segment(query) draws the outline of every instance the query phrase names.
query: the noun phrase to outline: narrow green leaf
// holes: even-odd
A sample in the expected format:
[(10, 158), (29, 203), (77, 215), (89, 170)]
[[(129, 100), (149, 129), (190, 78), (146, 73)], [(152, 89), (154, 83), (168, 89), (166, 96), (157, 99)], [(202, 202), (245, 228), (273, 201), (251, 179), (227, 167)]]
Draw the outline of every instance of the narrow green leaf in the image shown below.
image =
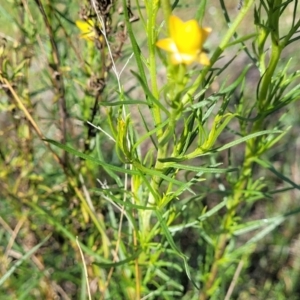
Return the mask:
[(179, 181), (165, 175), (161, 172), (154, 169), (149, 169), (141, 165), (139, 162), (135, 161), (134, 160), (133, 165), (139, 169), (140, 171), (136, 170), (132, 170), (115, 166), (104, 162), (97, 159), (74, 149), (68, 146), (62, 144), (53, 140), (48, 139), (44, 139), (45, 141), (50, 143), (67, 152), (82, 158), (93, 162), (96, 164), (117, 172), (124, 173), (132, 175), (138, 175), (140, 176), (142, 172), (148, 175), (155, 176), (159, 177), (167, 181), (177, 185), (180, 186), (183, 184)]
[(174, 10), (177, 6), (179, 2), (179, 0), (175, 0), (173, 4), (172, 5), (172, 10)]
[[(53, 217), (52, 218), (51, 213), (40, 206), (31, 201), (26, 201), (27, 205), (31, 207), (35, 211), (45, 218), (46, 221), (52, 225), (71, 241), (75, 244), (76, 242), (76, 237), (64, 226), (57, 220)], [(82, 250), (89, 255), (101, 261), (105, 260), (104, 259), (103, 257), (94, 252), (88, 247), (78, 241)]]
[(193, 280), (190, 272), (186, 256), (180, 252), (175, 244), (173, 239), (171, 235), (167, 225), (164, 220), (162, 215), (161, 214), (158, 210), (155, 210), (155, 213), (160, 223), (162, 229), (164, 233), (166, 238), (174, 252), (180, 257), (183, 259), (184, 263), (185, 269), (187, 276), (195, 287), (199, 290), (200, 289)]
[(203, 21), (206, 9), (207, 0), (202, 0), (198, 5), (198, 9), (196, 13), (196, 19), (199, 20), (200, 26), (204, 27), (206, 26), (203, 26)]
[(283, 181), (286, 182), (292, 186), (292, 187), (297, 189), (300, 190), (300, 185), (299, 185), (291, 180), (291, 179), (287, 177), (283, 174), (277, 171), (271, 163), (266, 161), (259, 158), (255, 158), (254, 161), (263, 167), (266, 168), (274, 174)]
[(123, 7), (125, 18), (126, 26), (129, 36), (131, 43), (132, 49), (134, 53), (135, 60), (136, 60), (140, 76), (141, 76), (142, 80), (145, 84), (147, 83), (147, 79), (145, 73), (143, 65), (141, 58), (142, 54), (140, 49), (135, 38), (135, 36), (132, 29), (132, 25), (130, 21), (127, 4), (127, 0), (123, 0)]
[(270, 219), (263, 219), (261, 220), (257, 220), (248, 222), (235, 226), (234, 232), (233, 234), (237, 236), (242, 235), (251, 231), (256, 230), (269, 224), (270, 224)]
[(226, 197), (222, 202), (221, 202), (205, 213), (198, 218), (198, 221), (203, 221), (208, 218), (215, 214), (216, 213), (226, 205), (227, 201)]
[(8, 279), (19, 266), (33, 254), (50, 238), (51, 234), (50, 234), (41, 242), (35, 246), (31, 249), (15, 263), (14, 264), (0, 279), (0, 286), (2, 286), (4, 282)]
[(158, 100), (154, 97), (149, 88), (145, 83), (141, 77), (140, 75), (133, 71), (131, 71), (136, 77), (141, 85), (145, 93), (148, 97), (147, 98), (149, 101), (148, 105), (151, 107), (153, 106), (152, 103), (153, 103), (159, 107), (159, 108), (165, 112), (168, 117), (170, 117), (170, 113), (168, 109)]
[(130, 257), (121, 261), (108, 263), (93, 262), (93, 264), (103, 268), (113, 268), (124, 265), (130, 263), (136, 259), (138, 258), (142, 251), (142, 249), (140, 249)]
[(211, 167), (200, 167), (188, 165), (176, 164), (176, 163), (169, 166), (180, 170), (187, 170), (196, 172), (209, 173), (226, 173), (235, 171), (239, 170), (237, 168), (233, 168), (223, 169)]
[(255, 33), (251, 34), (245, 35), (237, 39), (232, 42), (227, 44), (226, 48), (227, 48), (234, 45), (242, 43), (248, 40), (249, 39), (254, 38), (258, 35)]
[(103, 162), (96, 158), (76, 150), (66, 145), (64, 145), (60, 143), (53, 140), (47, 139), (45, 139), (45, 141), (58, 147), (59, 148), (64, 150), (68, 152), (69, 153), (81, 158), (91, 161), (96, 164), (108, 169), (118, 172), (123, 173), (134, 175), (138, 175), (138, 172), (124, 168), (119, 167)]
[(125, 101), (108, 102), (101, 102), (101, 106), (110, 107), (114, 106), (127, 105), (139, 105), (137, 104), (143, 105), (147, 105), (148, 107), (148, 103), (144, 101), (140, 100), (123, 100)]
[[(141, 111), (139, 107), (138, 108), (139, 112), (143, 122), (145, 128), (148, 133), (152, 130), (149, 129), (148, 122), (146, 120), (145, 116), (144, 115)], [(152, 135), (152, 134), (149, 136), (156, 150), (157, 152), (158, 150), (157, 142), (154, 139)], [(133, 145), (133, 151), (138, 145), (139, 141), (137, 142)], [(159, 127), (162, 125), (157, 126)]]
[(244, 68), (243, 71), (237, 79), (230, 85), (224, 89), (220, 90), (218, 93), (218, 94), (222, 94), (227, 95), (230, 93), (234, 92), (234, 91), (237, 87), (244, 79), (246, 74), (252, 65), (253, 64), (250, 64)]
[[(154, 210), (157, 208), (149, 206), (145, 206), (134, 204), (128, 201), (124, 201), (115, 197), (114, 195), (108, 194), (109, 197), (115, 202), (121, 205), (122, 206), (127, 207), (133, 209), (150, 210)], [(106, 192), (109, 192), (110, 190), (92, 189), (90, 190), (98, 194), (102, 194)]]
[[(251, 245), (256, 243), (260, 240), (262, 239), (276, 228), (281, 224), (289, 217), (297, 215), (300, 213), (300, 207), (298, 207), (298, 208), (292, 211), (279, 215), (275, 217), (264, 220), (259, 220), (258, 223), (259, 225), (259, 222), (264, 222), (267, 227), (260, 231), (250, 239), (243, 245), (238, 249), (237, 248), (237, 252), (242, 253)], [(244, 232), (245, 232), (246, 228), (243, 228)], [(250, 223), (250, 227), (251, 229), (251, 225)], [(241, 233), (238, 231), (237, 231), (237, 232)]]
[[(142, 142), (146, 140), (154, 134), (159, 130), (163, 128), (167, 125), (168, 125), (169, 121), (167, 120), (164, 121), (164, 122), (160, 124), (150, 131), (149, 131), (145, 134), (133, 145), (132, 150), (135, 150)], [(141, 116), (143, 119), (144, 121), (144, 116), (141, 115)], [(154, 145), (156, 145), (155, 143)]]
[(224, 200), (215, 206), (210, 210), (206, 212), (202, 215), (195, 221), (186, 224), (182, 224), (171, 226), (170, 225), (169, 230), (172, 234), (173, 233), (190, 227), (199, 228), (200, 231), (200, 222), (202, 222), (216, 213), (224, 207), (226, 206), (227, 200), (226, 198), (225, 200)]
[(263, 130), (265, 131), (261, 131), (254, 133), (251, 134), (241, 138), (229, 143), (225, 144), (225, 145), (215, 149), (215, 151), (219, 152), (237, 145), (253, 138), (263, 135), (270, 134), (274, 134), (278, 133), (279, 134), (283, 132), (280, 130)]

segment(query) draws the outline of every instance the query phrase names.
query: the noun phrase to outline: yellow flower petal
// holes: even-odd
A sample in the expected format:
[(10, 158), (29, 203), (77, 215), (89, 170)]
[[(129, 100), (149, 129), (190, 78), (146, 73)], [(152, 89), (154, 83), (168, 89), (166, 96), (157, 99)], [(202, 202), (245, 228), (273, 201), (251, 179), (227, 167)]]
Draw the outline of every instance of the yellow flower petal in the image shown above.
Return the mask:
[(179, 51), (185, 53), (194, 53), (200, 49), (201, 49), (202, 45), (202, 37), (200, 29), (198, 24), (196, 20), (191, 20), (185, 23), (182, 22), (182, 26), (177, 26), (176, 25), (174, 37), (173, 35), (172, 38), (177, 46), (178, 50)]
[(203, 43), (204, 43), (209, 35), (212, 31), (212, 29), (208, 27), (203, 28), (201, 29), (202, 31), (202, 39)]
[(210, 65), (210, 61), (207, 55), (205, 54), (207, 53), (201, 52), (198, 56), (198, 62), (203, 65)]
[(184, 23), (181, 19), (174, 15), (171, 15), (169, 19), (169, 27), (170, 35), (171, 39), (175, 40), (176, 36), (177, 36), (181, 29), (184, 25)]
[(94, 26), (94, 24), (93, 20), (84, 21), (80, 20), (78, 20), (75, 22), (77, 27), (79, 28), (81, 32), (88, 32), (92, 30)]
[(179, 18), (171, 14), (169, 21), (170, 38), (163, 39), (157, 42), (156, 45), (166, 51), (171, 53), (171, 62), (174, 64), (179, 64), (183, 63), (188, 65), (194, 62), (198, 62), (205, 65), (209, 65), (209, 60), (206, 54), (202, 52), (203, 44), (207, 38), (211, 31), (211, 29), (207, 27), (205, 28), (201, 28), (196, 20), (192, 20), (184, 22)]
[(181, 55), (180, 56), (179, 52), (176, 52), (172, 53), (170, 57), (171, 59), (171, 63), (175, 65), (177, 65), (183, 63), (183, 61)]
[(164, 39), (157, 41), (156, 46), (157, 46), (162, 49), (169, 52), (173, 52), (177, 51), (176, 45), (172, 39), (171, 38), (168, 38)]
[(92, 41), (94, 40), (96, 35), (95, 32), (94, 27), (94, 23), (92, 20), (84, 21), (78, 20), (75, 22), (77, 27), (79, 28), (81, 32), (80, 37), (87, 40)]

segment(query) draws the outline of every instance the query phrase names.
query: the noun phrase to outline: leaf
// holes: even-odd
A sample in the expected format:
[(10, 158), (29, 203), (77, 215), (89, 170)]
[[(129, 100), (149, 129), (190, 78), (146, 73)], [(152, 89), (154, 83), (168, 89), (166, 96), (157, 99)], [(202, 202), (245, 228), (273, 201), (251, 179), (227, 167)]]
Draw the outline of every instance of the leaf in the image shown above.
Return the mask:
[(41, 242), (35, 246), (31, 249), (16, 262), (0, 279), (0, 286), (2, 286), (4, 282), (8, 279), (19, 266), (32, 255), (44, 244), (45, 244), (48, 239), (50, 238), (51, 234), (50, 234)]
[(203, 0), (199, 2), (198, 9), (196, 13), (196, 19), (199, 20), (200, 26), (203, 27), (205, 27), (201, 25), (203, 25), (203, 21), (206, 9), (207, 0)]
[(28, 64), (29, 60), (30, 59), (25, 59), (21, 61), (16, 67), (13, 71), (14, 71), (14, 73), (12, 77), (13, 78), (17, 77), (18, 76), (22, 76), (22, 73), (19, 72), (24, 68), (25, 64)]
[(106, 263), (95, 262), (92, 264), (96, 265), (100, 267), (107, 268), (112, 268), (124, 265), (125, 264), (127, 264), (133, 261), (138, 258), (140, 254), (142, 251), (142, 249), (139, 249), (138, 251), (133, 254), (133, 255), (128, 258), (121, 261), (116, 262)]
[[(76, 243), (76, 238), (60, 221), (53, 217), (52, 217), (50, 212), (38, 205), (31, 201), (26, 201), (26, 204), (32, 208), (35, 211), (40, 214), (40, 216), (44, 217), (47, 223), (48, 225), (48, 223), (54, 226), (58, 230), (67, 238), (71, 241), (75, 243)], [(91, 249), (80, 242), (79, 242), (81, 248), (84, 252), (98, 260), (103, 261), (104, 259), (102, 256), (92, 251)]]
[[(159, 130), (165, 127), (165, 126), (170, 122), (167, 120), (160, 124), (150, 131), (149, 131), (145, 134), (133, 145), (132, 150), (135, 150), (141, 143), (149, 138), (149, 136), (152, 140), (153, 138), (151, 138), (153, 134), (154, 134)], [(144, 122), (145, 123), (144, 117), (141, 113), (141, 116)], [(156, 145), (153, 139), (153, 143), (156, 147)], [(145, 125), (145, 126), (147, 125), (146, 123)]]
[(195, 287), (199, 290), (200, 289), (193, 280), (190, 272), (187, 260), (187, 257), (179, 251), (170, 233), (166, 223), (163, 218), (163, 217), (159, 211), (155, 209), (155, 213), (160, 223), (162, 229), (165, 235), (165, 236), (171, 247), (177, 255), (183, 259), (184, 263), (185, 269), (187, 276)]
[(101, 102), (101, 106), (109, 107), (113, 106), (128, 105), (138, 105), (136, 104), (145, 105), (150, 105), (146, 102), (141, 100), (123, 100), (125, 101), (111, 102)]
[(115, 166), (104, 162), (99, 160), (99, 159), (92, 157), (91, 156), (76, 150), (66, 145), (64, 145), (60, 143), (50, 139), (45, 139), (43, 140), (58, 147), (59, 148), (79, 157), (93, 162), (98, 165), (100, 165), (105, 168), (118, 172), (133, 175), (138, 175), (140, 176), (142, 172), (148, 175), (160, 177), (168, 182), (181, 186), (182, 182), (179, 181), (169, 177), (165, 175), (161, 172), (154, 169), (149, 169), (141, 165), (139, 162), (135, 161), (132, 164), (140, 170), (132, 170)]
[(178, 164), (174, 163), (176, 164), (171, 164), (170, 167), (175, 168), (181, 170), (187, 170), (195, 172), (210, 173), (223, 173), (232, 172), (238, 170), (237, 168), (223, 169), (211, 167), (200, 167), (188, 165)]
[(225, 200), (224, 200), (215, 206), (210, 210), (201, 215), (197, 220), (186, 224), (175, 225), (168, 228), (171, 233), (175, 232), (191, 227), (200, 228), (200, 224), (198, 223), (202, 222), (216, 213), (224, 207), (226, 206), (227, 200), (226, 198)]
[(133, 52), (134, 52), (134, 56), (138, 67), (138, 70), (143, 82), (146, 86), (147, 81), (141, 57), (142, 57), (140, 48), (139, 47), (135, 38), (135, 36), (133, 32), (131, 23), (129, 19), (129, 14), (126, 0), (123, 0), (123, 7), (125, 18), (126, 26), (129, 36)]
[(69, 153), (79, 157), (93, 162), (98, 165), (100, 165), (105, 168), (118, 172), (123, 173), (134, 175), (138, 175), (138, 172), (124, 168), (119, 167), (103, 162), (96, 158), (76, 150), (66, 145), (64, 145), (60, 143), (50, 139), (45, 139), (45, 141), (56, 146), (61, 149), (66, 151)]
[[(251, 221), (249, 224), (249, 231), (253, 229), (253, 230), (259, 228), (260, 222), (262, 226), (264, 222), (267, 226), (262, 230), (261, 230), (243, 245), (234, 252), (243, 254), (247, 248), (251, 245), (255, 244), (262, 239), (276, 228), (281, 224), (289, 217), (294, 216), (300, 213), (300, 207), (296, 209), (287, 213), (279, 215), (275, 217), (263, 220), (258, 220), (256, 225), (254, 221), (251, 225)], [(247, 228), (242, 228), (240, 231), (234, 232), (239, 234), (246, 233)], [(254, 227), (257, 226), (256, 228)]]
[(179, 0), (175, 0), (173, 4), (172, 5), (172, 11), (176, 8), (178, 3), (179, 3)]
[(291, 179), (287, 177), (283, 174), (277, 171), (270, 162), (268, 162), (265, 160), (260, 159), (258, 158), (254, 158), (254, 161), (263, 167), (266, 168), (274, 174), (283, 181), (286, 182), (292, 186), (292, 187), (297, 189), (300, 190), (300, 185), (299, 185), (291, 180)]
[(227, 44), (226, 48), (227, 48), (234, 45), (242, 43), (248, 40), (249, 39), (254, 38), (258, 35), (255, 33), (251, 33), (253, 34), (243, 35), (242, 37), (238, 38), (232, 42)]
[(225, 145), (215, 149), (215, 151), (219, 152), (237, 145), (253, 138), (263, 135), (269, 134), (282, 133), (282, 131), (280, 130), (263, 130), (265, 131), (261, 131), (254, 133), (250, 134), (244, 137), (238, 139), (229, 143), (225, 144)]
[(245, 67), (243, 71), (237, 79), (230, 85), (224, 89), (220, 90), (218, 93), (218, 94), (222, 94), (227, 95), (230, 93), (234, 92), (234, 91), (237, 87), (244, 79), (246, 74), (252, 65), (253, 64), (249, 64), (249, 65)]
[(153, 103), (159, 107), (159, 108), (165, 112), (168, 117), (170, 117), (170, 113), (168, 109), (158, 100), (154, 97), (149, 88), (145, 83), (140, 75), (133, 71), (131, 71), (137, 78), (141, 85), (144, 91), (147, 96), (148, 105), (151, 107), (153, 106), (152, 102)]
[[(113, 195), (109, 194), (109, 197), (115, 202), (121, 205), (122, 206), (127, 207), (133, 209), (150, 210), (155, 210), (155, 207), (147, 206), (145, 206), (134, 204), (128, 201), (124, 201), (117, 198)], [(97, 193), (103, 194), (105, 191), (109, 191), (111, 190), (103, 189), (104, 190), (98, 189), (90, 189), (93, 191)]]

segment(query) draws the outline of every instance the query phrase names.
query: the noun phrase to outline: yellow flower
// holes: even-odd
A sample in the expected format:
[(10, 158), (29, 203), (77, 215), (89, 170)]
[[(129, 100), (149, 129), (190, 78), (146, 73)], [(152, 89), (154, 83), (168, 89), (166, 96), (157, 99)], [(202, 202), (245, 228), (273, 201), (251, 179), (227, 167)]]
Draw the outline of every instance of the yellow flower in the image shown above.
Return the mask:
[(94, 41), (96, 37), (95, 25), (93, 20), (90, 19), (86, 21), (77, 20), (76, 23), (76, 25), (80, 30), (81, 31), (80, 38), (86, 39), (88, 41)]
[(204, 65), (209, 65), (210, 63), (209, 59), (203, 51), (203, 45), (211, 31), (211, 28), (201, 28), (196, 20), (191, 20), (184, 22), (176, 16), (171, 15), (169, 21), (170, 38), (163, 39), (158, 41), (156, 45), (166, 51), (171, 53), (171, 62), (176, 65), (177, 64), (184, 64), (188, 65), (194, 62), (197, 62)]

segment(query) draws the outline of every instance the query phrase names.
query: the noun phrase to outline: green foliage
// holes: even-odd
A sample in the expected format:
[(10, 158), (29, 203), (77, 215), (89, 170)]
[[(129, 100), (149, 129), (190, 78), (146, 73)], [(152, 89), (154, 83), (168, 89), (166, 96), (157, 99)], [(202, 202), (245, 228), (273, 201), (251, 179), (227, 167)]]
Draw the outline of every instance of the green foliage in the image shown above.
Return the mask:
[[(298, 299), (299, 257), (299, 207), (298, 150), (299, 113), (297, 109), (300, 87), (296, 44), (300, 25), (298, 1), (266, 0), (259, 1), (247, 0), (229, 4), (224, 1), (111, 1), (86, 1), (81, 8), (64, 0), (27, 2), (14, 0), (0, 4), (1, 19), (0, 46), (0, 164), (0, 298), (15, 299), (199, 299)], [(172, 65), (169, 57), (155, 46), (157, 40), (173, 31), (169, 19), (171, 14), (184, 15), (184, 20), (195, 19), (204, 27), (210, 27), (214, 30), (201, 51), (210, 57), (210, 65)]]

